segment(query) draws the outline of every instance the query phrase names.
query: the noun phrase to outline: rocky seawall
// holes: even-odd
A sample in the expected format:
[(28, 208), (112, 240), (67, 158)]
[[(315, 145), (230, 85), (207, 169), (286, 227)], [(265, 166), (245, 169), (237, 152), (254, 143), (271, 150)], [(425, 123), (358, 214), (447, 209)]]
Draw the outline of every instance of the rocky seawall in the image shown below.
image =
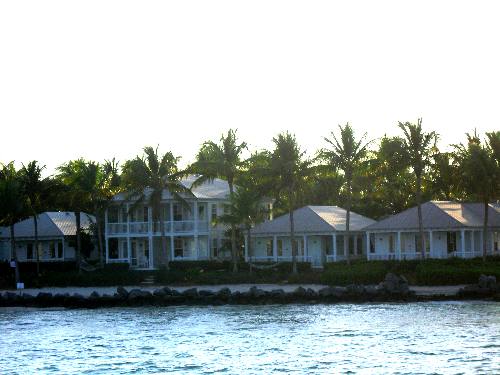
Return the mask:
[(492, 276), (481, 276), (478, 283), (461, 289), (456, 295), (433, 294), (429, 295), (418, 295), (409, 289), (408, 282), (404, 277), (389, 273), (383, 282), (376, 286), (354, 285), (343, 287), (326, 287), (317, 291), (310, 288), (298, 287), (290, 292), (286, 292), (282, 289), (275, 289), (270, 291), (262, 290), (255, 286), (246, 291), (233, 291), (229, 288), (223, 288), (217, 291), (194, 288), (187, 289), (181, 292), (168, 287), (161, 287), (152, 292), (139, 289), (128, 290), (122, 287), (118, 287), (113, 295), (107, 294), (100, 294), (95, 291), (88, 296), (83, 296), (79, 294), (56, 294), (41, 292), (36, 295), (20, 292), (6, 292), (0, 295), (0, 307), (45, 307), (90, 308), (139, 306), (211, 305), (215, 306), (229, 304), (251, 304), (260, 305), (264, 304), (317, 303), (331, 303), (406, 302), (452, 300), (486, 299), (500, 301), (500, 286)]

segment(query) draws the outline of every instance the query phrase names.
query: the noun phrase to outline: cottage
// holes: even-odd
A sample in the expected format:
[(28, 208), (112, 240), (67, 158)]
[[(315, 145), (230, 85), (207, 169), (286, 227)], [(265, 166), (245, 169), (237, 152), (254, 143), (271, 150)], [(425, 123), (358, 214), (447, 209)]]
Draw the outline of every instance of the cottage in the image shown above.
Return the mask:
[[(346, 249), (349, 249), (350, 258), (356, 258), (365, 257), (366, 241), (364, 228), (376, 222), (371, 219), (353, 212), (350, 215), (350, 233), (348, 242), (346, 236), (346, 210), (336, 206), (305, 206), (294, 211), (294, 228), (298, 252), (297, 260), (311, 263), (315, 267), (322, 267), (325, 262), (341, 261), (346, 259)], [(285, 214), (272, 220), (256, 225), (251, 231), (250, 243), (246, 237), (245, 256), (246, 261), (291, 261), (292, 257), (291, 248), (289, 215)]]
[[(448, 201), (430, 201), (422, 204), (422, 213), (425, 241), (426, 257), (435, 258), (461, 257), (466, 258), (482, 256), (484, 205), (479, 203), (459, 203)], [(373, 224), (365, 228), (367, 239), (367, 259), (377, 260), (396, 259), (400, 260), (421, 258), (421, 254), (417, 252), (419, 237), (417, 206), (409, 209)], [(488, 220), (487, 251), (490, 255), (499, 254), (500, 226), (500, 206), (491, 203), (488, 207)]]
[[(38, 227), (38, 250), (39, 260), (44, 262), (49, 261), (70, 261), (75, 260), (75, 251), (76, 221), (74, 212), (45, 212), (37, 215)], [(35, 238), (34, 219), (31, 217), (15, 224), (14, 229), (17, 259), (22, 262), (37, 261), (37, 255), (35, 245)], [(13, 258), (15, 255), (11, 253), (10, 233), (10, 227), (0, 227), (0, 260), (8, 260)], [(85, 213), (81, 213), (81, 226), (82, 230), (88, 232), (92, 223), (95, 223), (95, 218), (91, 215)]]

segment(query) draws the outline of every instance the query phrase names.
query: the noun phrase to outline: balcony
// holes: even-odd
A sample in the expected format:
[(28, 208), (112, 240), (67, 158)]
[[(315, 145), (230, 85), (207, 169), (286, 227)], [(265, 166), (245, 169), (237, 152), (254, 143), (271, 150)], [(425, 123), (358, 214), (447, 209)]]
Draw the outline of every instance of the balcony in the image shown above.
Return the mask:
[[(131, 222), (129, 223), (107, 223), (107, 235), (130, 234), (148, 234), (150, 230), (156, 235), (161, 234), (160, 222), (155, 222), (152, 229), (149, 222)], [(204, 221), (198, 221), (196, 224), (194, 220), (188, 220), (186, 221), (168, 221), (163, 223), (164, 227), (164, 232), (167, 234), (176, 233), (189, 233), (195, 231), (195, 223), (197, 228), (197, 232), (207, 232), (210, 227), (208, 222)]]

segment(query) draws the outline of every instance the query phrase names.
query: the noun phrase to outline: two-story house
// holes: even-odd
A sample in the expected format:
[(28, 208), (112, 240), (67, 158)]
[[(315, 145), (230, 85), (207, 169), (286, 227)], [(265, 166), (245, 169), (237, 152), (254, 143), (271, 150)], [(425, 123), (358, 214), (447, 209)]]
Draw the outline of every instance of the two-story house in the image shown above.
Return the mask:
[[(145, 205), (138, 205), (133, 201), (127, 199), (127, 192), (118, 194), (114, 197), (112, 206), (106, 211), (105, 219), (106, 263), (129, 263), (131, 268), (138, 269), (154, 269), (158, 268), (167, 261), (191, 260), (223, 259), (230, 256), (230, 246), (226, 237), (227, 227), (217, 222), (217, 218), (224, 214), (224, 210), (228, 210), (229, 198), (229, 189), (226, 181), (219, 179), (214, 179), (191, 189), (192, 193), (183, 196), (188, 206), (177, 201), (166, 189), (163, 193), (161, 208), (161, 213), (167, 241), (167, 255), (163, 251), (161, 236), (161, 229), (159, 220), (153, 220), (152, 207)], [(196, 177), (191, 175), (182, 181), (183, 185), (190, 188)]]

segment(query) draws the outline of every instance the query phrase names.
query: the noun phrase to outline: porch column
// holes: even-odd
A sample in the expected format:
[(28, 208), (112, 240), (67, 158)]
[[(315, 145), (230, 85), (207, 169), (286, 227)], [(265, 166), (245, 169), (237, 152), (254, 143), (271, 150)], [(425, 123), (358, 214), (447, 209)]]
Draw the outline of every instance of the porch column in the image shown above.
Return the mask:
[(149, 241), (149, 267), (150, 269), (154, 269), (154, 256), (153, 239), (151, 234), (148, 239)]
[(129, 265), (131, 265), (131, 239), (129, 235), (126, 240), (127, 240), (127, 245), (128, 261)]
[(249, 257), (248, 250), (248, 246), (249, 242), (248, 235), (245, 235), (244, 238), (245, 243), (244, 252), (245, 262), (248, 262), (248, 255)]
[(465, 230), (463, 229), (460, 231), (461, 235), (461, 249), (462, 257), (465, 258)]
[[(106, 209), (105, 212), (105, 225), (104, 230), (105, 250), (105, 261), (107, 265), (109, 257), (108, 238), (108, 209)], [(35, 249), (37, 253), (38, 255), (38, 249)], [(63, 247), (64, 245), (64, 237), (63, 239)]]
[(429, 252), (430, 258), (432, 258), (434, 257), (433, 248), (433, 232), (431, 229), (429, 232)]
[(153, 235), (153, 226), (152, 211), (152, 207), (148, 206), (148, 231), (149, 251), (149, 266), (151, 269), (154, 268), (154, 256)]
[(195, 199), (194, 204), (194, 244), (196, 251), (196, 259), (199, 259), (199, 247), (198, 228), (198, 203)]
[(173, 260), (174, 258), (174, 239), (173, 232), (170, 237), (170, 260)]
[(397, 259), (400, 260), (401, 260), (402, 253), (401, 244), (401, 233), (399, 230), (397, 233), (397, 244), (396, 248), (397, 254)]
[(129, 204), (126, 204), (126, 209), (127, 225), (127, 232), (130, 236), (130, 221), (129, 208)]
[(480, 254), (482, 257), (483, 251), (483, 240), (484, 234), (482, 229), (480, 232), (480, 247), (479, 245), (480, 250)]
[(276, 262), (278, 260), (277, 245), (277, 237), (275, 234), (273, 237), (273, 257)]
[(173, 235), (174, 230), (174, 226), (173, 209), (173, 201), (170, 201), (169, 203), (170, 221), (170, 231)]
[(353, 237), (353, 254), (355, 258), (356, 256), (357, 254), (358, 256), (358, 252), (357, 239), (358, 235), (356, 233)]
[(336, 262), (337, 260), (337, 248), (336, 233), (333, 233), (332, 238), (333, 243), (332, 245), (333, 261)]
[(473, 230), (470, 232), (471, 236), (470, 240), (471, 244), (471, 248), (472, 256), (473, 258), (475, 255), (476, 250), (475, 247), (475, 231)]
[(303, 259), (304, 263), (306, 261), (306, 257), (308, 254), (308, 252), (307, 237), (305, 234), (303, 237), (303, 247), (304, 245), (303, 252)]
[(370, 232), (366, 232), (366, 254), (367, 260), (370, 260)]

